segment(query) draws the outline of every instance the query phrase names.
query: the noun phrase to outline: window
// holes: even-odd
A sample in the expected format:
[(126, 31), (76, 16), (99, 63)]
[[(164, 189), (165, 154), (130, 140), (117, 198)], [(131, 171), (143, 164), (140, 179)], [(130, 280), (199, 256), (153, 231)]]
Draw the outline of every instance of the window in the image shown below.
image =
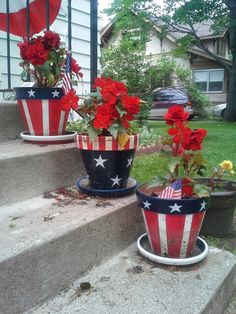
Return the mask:
[(193, 79), (196, 84), (202, 92), (223, 92), (224, 82), (224, 69), (215, 69), (213, 70), (197, 70), (193, 72)]

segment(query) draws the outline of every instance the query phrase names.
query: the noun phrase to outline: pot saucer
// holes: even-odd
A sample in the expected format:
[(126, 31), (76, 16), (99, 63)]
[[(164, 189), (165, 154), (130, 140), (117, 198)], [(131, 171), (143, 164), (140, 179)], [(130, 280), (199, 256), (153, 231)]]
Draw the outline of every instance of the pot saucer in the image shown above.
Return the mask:
[(22, 132), (20, 135), (23, 140), (29, 142), (36, 144), (60, 144), (74, 142), (75, 138), (76, 132), (66, 131), (64, 135), (45, 136), (41, 136), (31, 135), (30, 134), (27, 130), (26, 132)]
[(137, 246), (139, 251), (142, 255), (150, 260), (161, 264), (168, 265), (172, 265), (181, 266), (194, 264), (204, 259), (206, 256), (208, 252), (208, 246), (207, 244), (202, 238), (198, 237), (197, 241), (192, 253), (193, 256), (184, 258), (172, 258), (160, 256), (153, 253), (149, 243), (147, 233), (145, 233), (139, 237), (137, 241)]
[(131, 178), (128, 179), (127, 187), (126, 188), (107, 190), (102, 190), (98, 189), (90, 188), (89, 184), (89, 180), (88, 178), (84, 178), (77, 181), (77, 188), (83, 193), (95, 196), (110, 197), (119, 197), (128, 195), (134, 192), (137, 186), (137, 181)]

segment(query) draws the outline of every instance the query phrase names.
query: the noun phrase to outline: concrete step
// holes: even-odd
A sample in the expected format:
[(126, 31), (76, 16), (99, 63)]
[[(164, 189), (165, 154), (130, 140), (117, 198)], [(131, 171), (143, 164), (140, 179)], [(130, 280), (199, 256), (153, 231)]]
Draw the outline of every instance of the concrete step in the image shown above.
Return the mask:
[(66, 287), (95, 265), (105, 261), (106, 259), (119, 252), (134, 242), (140, 233), (144, 232), (143, 220), (134, 195), (117, 199), (104, 199), (88, 197), (81, 194), (74, 188), (58, 191), (19, 203), (0, 207), (0, 299), (0, 314), (19, 314), (33, 307), (46, 299), (54, 296), (62, 289)]
[(22, 117), (21, 117), (19, 108), (16, 102), (12, 102), (8, 101), (10, 102), (1, 102), (0, 105), (0, 143), (7, 140), (19, 138), (21, 132), (25, 130)]
[(1, 184), (0, 189), (0, 205), (13, 203), (39, 195), (47, 191), (53, 190), (57, 188), (74, 185), (76, 181), (79, 177), (83, 177), (85, 173), (79, 150), (75, 147), (75, 143), (55, 145), (38, 145), (26, 143), (21, 140), (12, 140), (10, 141), (0, 143), (0, 180)]
[[(200, 263), (195, 265), (182, 267), (178, 266), (162, 266), (147, 260), (137, 253), (136, 243), (118, 254), (108, 261), (99, 266), (94, 268), (84, 276), (81, 277), (54, 298), (26, 313), (37, 314), (52, 314), (56, 313), (65, 314), (72, 314), (76, 313), (85, 314), (128, 314), (132, 313), (159, 314), (223, 314), (226, 307), (230, 299), (236, 288), (236, 260), (235, 256), (228, 252), (211, 247), (206, 259)], [(228, 312), (232, 314), (236, 312)]]

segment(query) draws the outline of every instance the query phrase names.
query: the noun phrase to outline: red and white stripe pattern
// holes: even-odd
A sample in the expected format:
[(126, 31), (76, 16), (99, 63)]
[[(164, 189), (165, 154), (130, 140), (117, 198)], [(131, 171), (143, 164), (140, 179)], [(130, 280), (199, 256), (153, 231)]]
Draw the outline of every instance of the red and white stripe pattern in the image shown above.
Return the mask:
[(62, 88), (65, 96), (66, 95), (67, 95), (72, 88), (71, 81), (71, 54), (68, 50), (65, 63), (65, 69), (62, 78)]
[(67, 123), (69, 112), (61, 111), (60, 99), (32, 99), (22, 100), (18, 99), (18, 103), (20, 108), (21, 113), (23, 116), (26, 128), (30, 133), (32, 135), (46, 136), (61, 135), (65, 133), (66, 121)]
[(98, 136), (92, 143), (89, 136), (87, 135), (78, 134), (76, 137), (76, 141), (77, 145), (78, 148), (84, 150), (88, 150), (109, 151), (114, 151), (123, 150), (136, 149), (138, 148), (139, 140), (139, 136), (138, 134), (132, 135), (129, 136), (129, 139), (124, 147), (120, 147), (117, 140), (115, 139), (111, 136)]
[(205, 213), (205, 211), (200, 212), (192, 214), (184, 215), (180, 215), (164, 214), (158, 213), (144, 209), (142, 211), (151, 247), (154, 253), (158, 255), (171, 257), (174, 258), (183, 258), (189, 256), (196, 242), (203, 220)]

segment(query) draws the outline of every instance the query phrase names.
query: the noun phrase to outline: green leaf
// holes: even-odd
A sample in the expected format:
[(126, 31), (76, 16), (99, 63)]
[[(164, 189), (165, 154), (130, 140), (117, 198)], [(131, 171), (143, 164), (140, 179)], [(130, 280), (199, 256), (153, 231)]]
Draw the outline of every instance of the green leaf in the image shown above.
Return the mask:
[(93, 127), (89, 126), (87, 128), (88, 134), (90, 138), (90, 139), (93, 143), (97, 137), (99, 133), (99, 131), (95, 130)]
[(194, 194), (195, 194), (199, 197), (209, 197), (210, 195), (210, 188), (208, 186), (201, 184), (199, 184), (195, 183), (193, 187)]

